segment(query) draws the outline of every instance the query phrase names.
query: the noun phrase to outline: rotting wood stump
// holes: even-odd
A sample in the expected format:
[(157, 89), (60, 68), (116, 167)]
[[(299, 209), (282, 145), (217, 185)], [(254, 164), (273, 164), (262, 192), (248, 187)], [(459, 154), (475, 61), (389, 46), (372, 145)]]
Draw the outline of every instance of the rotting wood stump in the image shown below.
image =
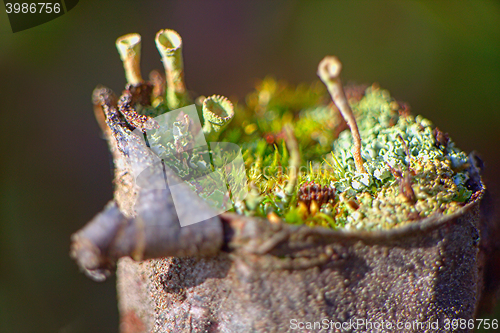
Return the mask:
[[(148, 97), (159, 87), (144, 82), (140, 76), (129, 75), (135, 79), (119, 100), (108, 88), (98, 87), (93, 93), (96, 116), (106, 136), (115, 166), (114, 200), (86, 226), (72, 236), (71, 254), (89, 277), (102, 281), (116, 269), (118, 280), (118, 293), (122, 332), (293, 332), (300, 328), (306, 331), (334, 331), (339, 327), (362, 333), (369, 325), (411, 323), (393, 331), (419, 332), (452, 331), (445, 328), (455, 319), (474, 319), (481, 307), (488, 307), (492, 294), (497, 290), (498, 282), (490, 272), (494, 263), (488, 260), (499, 247), (495, 237), (497, 229), (489, 215), (489, 208), (481, 202), (487, 193), (481, 179), (481, 162), (475, 154), (470, 154), (467, 187), (472, 193), (466, 204), (450, 215), (438, 214), (388, 230), (346, 230), (288, 224), (280, 220), (223, 213), (202, 222), (182, 227), (178, 220), (209, 211), (213, 209), (180, 180), (170, 168), (159, 164), (156, 156), (135, 128), (143, 130), (155, 127), (154, 120), (134, 114), (133, 103), (148, 103)], [(166, 178), (176, 180), (176, 191), (181, 193), (182, 203), (174, 202)], [(137, 184), (137, 170), (150, 170), (141, 177), (141, 184)], [(180, 101), (172, 91), (167, 96), (175, 102)]]

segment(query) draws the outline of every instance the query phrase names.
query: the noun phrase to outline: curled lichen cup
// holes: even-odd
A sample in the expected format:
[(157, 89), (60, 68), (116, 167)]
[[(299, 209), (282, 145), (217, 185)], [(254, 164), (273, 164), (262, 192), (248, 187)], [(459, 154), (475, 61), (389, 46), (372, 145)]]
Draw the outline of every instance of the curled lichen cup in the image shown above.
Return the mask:
[(116, 42), (116, 46), (120, 55), (125, 70), (127, 82), (134, 85), (139, 83), (143, 81), (140, 70), (141, 48), (141, 36), (136, 33), (131, 33), (118, 38)]
[(208, 142), (217, 140), (222, 130), (227, 126), (234, 116), (234, 107), (230, 100), (225, 97), (217, 95), (214, 95), (207, 98), (203, 101), (202, 110), (204, 122), (203, 129)]
[(182, 39), (176, 31), (168, 29), (162, 29), (156, 35), (155, 41), (158, 50), (162, 57), (163, 64), (165, 69), (167, 87), (166, 88), (166, 101), (169, 109), (176, 109), (185, 105), (188, 99), (185, 86), (184, 77), (184, 70), (182, 52)]

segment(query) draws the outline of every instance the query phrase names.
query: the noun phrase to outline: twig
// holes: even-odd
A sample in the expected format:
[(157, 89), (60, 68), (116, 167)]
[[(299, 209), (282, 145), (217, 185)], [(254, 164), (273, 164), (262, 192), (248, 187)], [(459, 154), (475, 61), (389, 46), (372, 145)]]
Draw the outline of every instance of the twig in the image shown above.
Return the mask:
[(363, 160), (361, 156), (361, 139), (355, 118), (346, 98), (342, 85), (340, 77), (340, 74), (342, 66), (338, 58), (334, 56), (326, 56), (319, 64), (317, 73), (320, 78), (327, 87), (332, 99), (350, 128), (354, 143), (354, 150), (353, 154), (357, 172), (362, 173), (366, 173), (363, 164)]

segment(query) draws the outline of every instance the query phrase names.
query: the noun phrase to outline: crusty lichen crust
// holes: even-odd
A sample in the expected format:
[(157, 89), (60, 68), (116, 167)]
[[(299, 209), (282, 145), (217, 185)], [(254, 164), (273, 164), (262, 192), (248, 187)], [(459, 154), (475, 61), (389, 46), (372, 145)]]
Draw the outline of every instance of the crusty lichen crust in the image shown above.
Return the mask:
[[(433, 127), (430, 121), (420, 116), (415, 117), (407, 113), (398, 114), (398, 105), (392, 100), (387, 91), (376, 88), (368, 88), (365, 97), (353, 105), (363, 139), (362, 153), (368, 175), (359, 175), (354, 171), (349, 153), (349, 138), (344, 131), (334, 143), (333, 153), (342, 161), (346, 171), (344, 177), (333, 183), (337, 190), (343, 194), (342, 199), (350, 198), (359, 203), (359, 208), (347, 217), (345, 226), (349, 228), (388, 228), (437, 213), (449, 214), (455, 211), (469, 199), (472, 193), (465, 185), (468, 179), (467, 166), (467, 155), (456, 147), (449, 138), (442, 142), (438, 142), (439, 131)], [(409, 198), (404, 192), (406, 187), (410, 185), (415, 197)]]

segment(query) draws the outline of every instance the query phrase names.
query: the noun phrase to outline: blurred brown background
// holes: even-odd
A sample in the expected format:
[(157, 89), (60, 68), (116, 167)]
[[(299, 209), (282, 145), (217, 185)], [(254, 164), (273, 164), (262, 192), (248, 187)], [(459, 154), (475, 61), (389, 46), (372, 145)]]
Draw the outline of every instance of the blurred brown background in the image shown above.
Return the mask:
[(90, 96), (94, 87), (101, 82), (119, 93), (125, 84), (122, 66), (114, 45), (115, 38), (136, 31), (143, 36), (143, 75), (155, 68), (161, 68), (160, 58), (154, 46), (154, 35), (161, 28), (175, 28), (183, 37), (187, 88), (201, 94), (220, 94), (242, 98), (252, 89), (256, 79), (269, 74), (295, 83), (316, 80), (316, 65), (327, 54), (336, 54), (344, 64), (343, 78), (345, 82), (369, 83), (378, 82), (398, 99), (409, 102), (414, 114), (423, 114), (445, 131), (466, 151), (479, 150), (486, 163), (486, 182), (495, 194), (500, 194), (500, 165), (498, 128), (500, 124), (500, 4), (496, 1), (247, 1), (101, 1), (82, 0), (74, 9), (54, 21), (14, 34), (10, 30), (6, 13), (0, 6), (0, 107), (2, 126), (0, 135), (0, 332), (115, 332), (119, 329), (114, 277), (102, 284), (87, 279), (68, 256), (70, 235), (92, 218), (112, 197), (110, 157), (93, 115)]

